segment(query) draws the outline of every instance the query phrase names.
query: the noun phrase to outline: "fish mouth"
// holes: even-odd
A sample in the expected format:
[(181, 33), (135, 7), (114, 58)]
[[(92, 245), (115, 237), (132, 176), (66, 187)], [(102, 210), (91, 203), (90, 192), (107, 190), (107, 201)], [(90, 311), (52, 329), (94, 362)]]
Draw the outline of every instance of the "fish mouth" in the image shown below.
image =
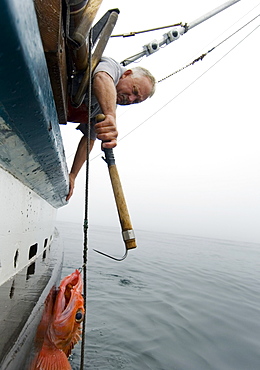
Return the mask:
[(63, 351), (68, 355), (69, 355), (75, 343), (77, 343), (80, 338), (81, 332), (81, 324), (84, 319), (85, 315), (84, 300), (82, 294), (82, 289), (83, 285), (80, 271), (76, 270), (71, 274), (63, 279), (59, 287), (56, 298), (53, 311), (53, 319), (49, 335), (51, 341), (55, 346)]
[(74, 285), (70, 283), (68, 283), (65, 288), (64, 294), (65, 300), (65, 305), (64, 310), (65, 310), (69, 303), (71, 299), (72, 293), (73, 288), (74, 290)]
[(83, 302), (82, 291), (82, 278), (80, 273), (79, 270), (75, 270), (75, 272), (68, 276), (63, 279), (60, 285), (56, 300), (57, 305), (56, 307), (60, 314), (65, 312), (66, 310), (70, 308), (70, 306), (75, 304), (75, 300), (81, 298)]

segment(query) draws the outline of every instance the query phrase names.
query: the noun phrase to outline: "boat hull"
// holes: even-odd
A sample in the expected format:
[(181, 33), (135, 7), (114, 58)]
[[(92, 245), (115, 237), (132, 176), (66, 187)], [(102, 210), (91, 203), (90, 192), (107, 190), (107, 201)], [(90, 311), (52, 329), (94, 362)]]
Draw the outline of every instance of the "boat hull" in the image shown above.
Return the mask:
[(6, 281), (30, 264), (48, 248), (52, 241), (57, 210), (38, 195), (32, 190), (6, 171), (0, 168), (0, 201), (2, 213), (0, 228), (0, 286)]
[(57, 209), (67, 204), (66, 197), (68, 190), (68, 173), (58, 118), (35, 11), (33, 0), (0, 0), (0, 20), (2, 33), (0, 39), (0, 197), (0, 369), (26, 370), (30, 357), (33, 353), (33, 339), (42, 315), (45, 300), (52, 288), (59, 284), (63, 257), (62, 243), (55, 230), (55, 224)]
[(36, 352), (35, 345), (35, 337), (37, 329), (43, 313), (45, 301), (51, 290), (56, 288), (60, 281), (62, 265), (63, 253), (62, 242), (56, 230), (49, 244), (45, 249), (43, 253), (37, 257), (27, 266), (22, 269), (0, 287), (0, 329), (1, 333), (0, 340), (0, 366), (1, 370), (22, 370), (29, 369), (29, 366)]

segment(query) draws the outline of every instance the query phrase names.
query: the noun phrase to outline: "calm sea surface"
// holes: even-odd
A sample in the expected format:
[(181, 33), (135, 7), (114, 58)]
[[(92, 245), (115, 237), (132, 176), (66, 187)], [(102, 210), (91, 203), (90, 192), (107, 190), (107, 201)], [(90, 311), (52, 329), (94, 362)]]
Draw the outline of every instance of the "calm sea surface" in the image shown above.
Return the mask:
[[(124, 253), (124, 245), (118, 228), (90, 227), (88, 233), (88, 273), (87, 328), (85, 362), (85, 369), (114, 370), (120, 369), (134, 370), (260, 370), (260, 245), (256, 244), (142, 231), (135, 230), (138, 248), (130, 251), (127, 258), (122, 262), (113, 261), (94, 252), (93, 248), (110, 253), (118, 257)], [(78, 224), (58, 222), (57, 227), (64, 241), (65, 251), (63, 277), (82, 265), (83, 234), (82, 225)], [(71, 362), (73, 370), (79, 369), (80, 359), (80, 344), (74, 350)]]

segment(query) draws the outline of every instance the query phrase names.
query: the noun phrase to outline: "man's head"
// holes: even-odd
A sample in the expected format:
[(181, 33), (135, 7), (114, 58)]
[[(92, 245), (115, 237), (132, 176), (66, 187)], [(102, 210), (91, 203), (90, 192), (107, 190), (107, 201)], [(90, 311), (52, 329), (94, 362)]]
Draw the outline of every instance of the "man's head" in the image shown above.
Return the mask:
[(122, 105), (136, 104), (145, 100), (153, 95), (155, 90), (155, 79), (151, 73), (147, 70), (141, 67), (135, 67), (135, 68), (127, 70), (124, 72), (116, 86), (117, 96), (117, 104)]

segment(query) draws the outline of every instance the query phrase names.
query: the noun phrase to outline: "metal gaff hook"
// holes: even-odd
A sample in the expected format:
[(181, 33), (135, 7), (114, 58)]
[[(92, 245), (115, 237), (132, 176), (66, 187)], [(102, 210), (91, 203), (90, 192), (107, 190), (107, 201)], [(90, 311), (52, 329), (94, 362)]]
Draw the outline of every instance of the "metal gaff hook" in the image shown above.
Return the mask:
[(117, 258), (105, 253), (95, 249), (92, 249), (96, 252), (102, 255), (117, 261), (123, 261), (127, 256), (129, 248), (130, 249), (136, 248), (136, 243), (133, 229), (129, 230), (126, 230), (122, 232), (123, 239), (125, 243), (125, 253), (121, 258)]
[[(121, 184), (118, 172), (116, 167), (115, 162), (114, 154), (112, 149), (103, 148), (106, 158), (102, 157), (108, 166), (110, 178), (112, 186), (117, 208), (121, 226), (123, 239), (126, 247), (125, 253), (122, 258), (117, 258), (109, 255), (103, 252), (94, 249), (94, 251), (100, 254), (110, 258), (117, 261), (121, 261), (126, 258), (129, 250), (137, 247), (135, 237), (130, 218), (128, 211)], [(99, 122), (103, 121), (106, 117), (102, 114), (100, 114), (96, 117), (96, 121)]]
[(118, 258), (114, 257), (103, 252), (99, 251), (95, 249), (92, 249), (96, 252), (100, 254), (116, 261), (122, 261), (127, 257), (128, 251), (126, 248), (125, 253), (123, 256), (124, 257)]

